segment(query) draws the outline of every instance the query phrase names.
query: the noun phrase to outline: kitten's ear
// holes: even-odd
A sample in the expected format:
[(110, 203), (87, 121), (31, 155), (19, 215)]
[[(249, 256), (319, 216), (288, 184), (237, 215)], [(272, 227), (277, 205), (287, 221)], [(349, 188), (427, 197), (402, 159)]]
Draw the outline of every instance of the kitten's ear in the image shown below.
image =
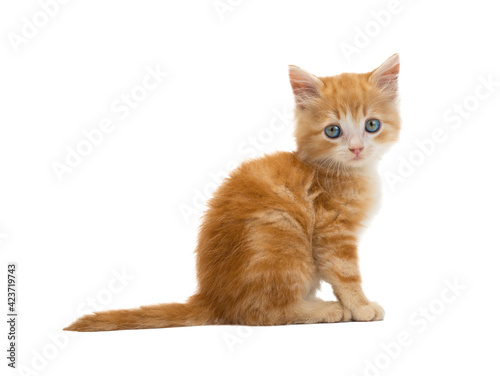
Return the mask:
[(399, 74), (400, 66), (399, 54), (394, 54), (388, 59), (379, 67), (370, 73), (370, 80), (380, 89), (389, 94), (397, 95), (398, 85), (398, 78)]
[(305, 108), (310, 101), (316, 99), (320, 96), (320, 90), (323, 86), (322, 81), (317, 77), (298, 67), (293, 65), (289, 65), (289, 77), (295, 98), (296, 103), (297, 107), (301, 108)]

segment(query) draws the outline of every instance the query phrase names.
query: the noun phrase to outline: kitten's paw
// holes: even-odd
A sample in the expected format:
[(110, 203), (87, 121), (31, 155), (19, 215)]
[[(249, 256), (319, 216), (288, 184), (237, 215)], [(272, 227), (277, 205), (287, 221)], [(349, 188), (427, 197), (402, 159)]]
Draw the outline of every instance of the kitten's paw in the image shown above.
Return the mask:
[(331, 323), (345, 321), (349, 321), (353, 318), (351, 312), (340, 303), (338, 302), (332, 302), (329, 306), (328, 313), (328, 317), (326, 321)]
[(348, 322), (346, 321), (351, 321), (353, 317), (351, 311), (345, 307), (341, 304), (342, 310), (342, 319), (339, 321)]
[(353, 321), (376, 321), (383, 320), (385, 313), (384, 309), (377, 303), (373, 302), (368, 303), (368, 304), (354, 308), (352, 311)]

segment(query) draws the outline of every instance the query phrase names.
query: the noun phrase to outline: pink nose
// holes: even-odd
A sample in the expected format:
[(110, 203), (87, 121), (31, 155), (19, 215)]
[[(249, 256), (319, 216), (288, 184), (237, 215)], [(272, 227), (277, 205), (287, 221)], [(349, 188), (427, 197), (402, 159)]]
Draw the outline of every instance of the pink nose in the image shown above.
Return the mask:
[(362, 151), (365, 148), (363, 147), (359, 148), (350, 148), (349, 150), (357, 156), (355, 157), (359, 156), (359, 155)]

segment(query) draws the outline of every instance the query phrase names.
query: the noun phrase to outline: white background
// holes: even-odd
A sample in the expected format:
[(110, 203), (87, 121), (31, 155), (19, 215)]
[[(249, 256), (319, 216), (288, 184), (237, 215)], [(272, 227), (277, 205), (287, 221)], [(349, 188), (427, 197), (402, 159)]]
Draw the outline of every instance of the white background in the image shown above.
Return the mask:
[[(499, 23), (493, 1), (402, 1), (388, 19), (389, 1), (220, 1), (230, 8), (217, 12), (212, 1), (84, 1), (66, 3), (16, 49), (13, 34), (21, 37), (26, 20), (44, 22), (38, 1), (2, 2), (0, 23), (4, 37), (0, 46), (0, 236), (1, 280), (5, 282), (8, 262), (18, 263), (18, 365), (29, 375), (160, 374), (254, 375), (259, 374), (393, 375), (492, 374), (497, 368), (499, 322), (498, 277), (498, 194), (499, 86), (482, 87), (481, 80), (500, 81)], [(292, 63), (318, 75), (371, 71), (396, 51), (401, 54), (401, 87), (403, 126), (400, 143), (388, 153), (380, 167), (384, 177), (384, 200), (381, 211), (361, 241), (360, 256), (366, 294), (383, 305), (387, 313), (384, 322), (311, 325), (266, 328), (204, 327), (68, 335), (60, 330), (96, 302), (103, 309), (134, 307), (146, 304), (185, 300), (196, 288), (194, 254), (200, 212), (199, 193), (214, 188), (210, 174), (221, 175), (231, 163), (268, 152), (294, 149), (291, 121), (273, 129), (276, 113), (293, 104), (286, 66)], [(103, 118), (111, 119), (115, 128), (60, 182), (52, 166), (65, 161), (67, 150), (85, 139), (82, 132), (97, 128)], [(110, 107), (121, 95), (137, 91), (149, 68), (169, 73), (124, 120)], [(427, 144), (429, 156), (420, 152), (415, 142), (430, 138), (441, 131), (441, 143)], [(7, 326), (0, 334), (2, 375), (6, 368)], [(341, 48), (343, 42), (360, 49), (348, 57)], [(455, 294), (445, 290), (453, 282), (466, 287)], [(408, 335), (404, 345), (393, 345), (402, 331)], [(120, 282), (114, 274), (125, 273), (133, 279)], [(452, 114), (458, 104), (467, 108), (461, 115)], [(325, 285), (320, 296), (331, 299), (330, 289)], [(389, 184), (388, 174), (400, 176), (397, 183)], [(249, 145), (256, 136), (261, 150)], [(372, 34), (364, 42), (359, 30)], [(1, 304), (7, 309), (5, 292)], [(430, 310), (425, 319), (421, 309)]]

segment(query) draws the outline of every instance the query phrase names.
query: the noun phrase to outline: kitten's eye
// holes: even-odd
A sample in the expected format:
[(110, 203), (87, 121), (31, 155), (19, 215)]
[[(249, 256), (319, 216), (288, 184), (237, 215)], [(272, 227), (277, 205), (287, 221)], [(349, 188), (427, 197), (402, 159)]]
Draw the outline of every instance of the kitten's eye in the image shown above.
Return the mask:
[(327, 136), (328, 137), (334, 139), (334, 138), (338, 138), (342, 133), (341, 128), (337, 125), (330, 125), (325, 128), (325, 133)]
[(377, 119), (369, 119), (365, 124), (365, 130), (370, 133), (374, 133), (378, 131), (380, 129), (381, 125), (380, 121)]

